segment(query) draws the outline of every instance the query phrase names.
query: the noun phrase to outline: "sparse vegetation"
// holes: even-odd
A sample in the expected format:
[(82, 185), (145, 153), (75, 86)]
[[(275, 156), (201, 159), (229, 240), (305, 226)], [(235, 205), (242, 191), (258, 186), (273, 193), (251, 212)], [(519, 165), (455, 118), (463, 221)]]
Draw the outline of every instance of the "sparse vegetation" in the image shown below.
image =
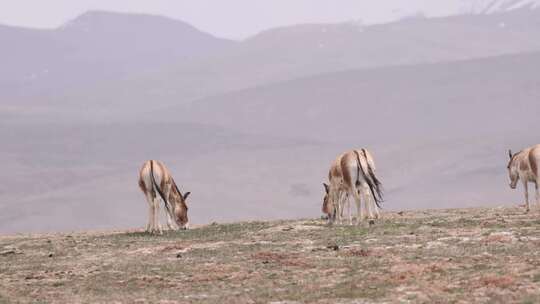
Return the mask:
[(372, 227), (326, 226), (322, 220), (251, 222), (220, 225), (214, 224), (186, 231), (170, 232), (157, 236), (135, 231), (127, 232), (60, 234), (36, 236), (0, 236), (0, 302), (45, 303), (105, 302), (110, 303), (264, 303), (280, 301), (356, 303), (360, 300), (372, 303), (386, 302), (503, 303), (535, 303), (540, 301), (540, 250), (540, 227), (537, 213), (524, 214), (522, 210), (500, 208), (426, 211), (385, 214), (384, 218)]

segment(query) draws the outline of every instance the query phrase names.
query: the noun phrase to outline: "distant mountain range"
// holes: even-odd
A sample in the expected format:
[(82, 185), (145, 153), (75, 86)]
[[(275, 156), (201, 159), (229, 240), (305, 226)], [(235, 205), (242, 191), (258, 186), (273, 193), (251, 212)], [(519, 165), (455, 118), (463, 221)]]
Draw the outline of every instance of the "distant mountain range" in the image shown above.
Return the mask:
[[(540, 10), (516, 10), (508, 13), (477, 16), (466, 15), (442, 18), (424, 19), (413, 18), (382, 25), (365, 26), (353, 23), (300, 25), (269, 30), (241, 42), (220, 39), (199, 31), (185, 23), (161, 17), (98, 12), (84, 14), (56, 30), (33, 30), (0, 26), (0, 43), (4, 46), (0, 74), (0, 98), (6, 102), (0, 108), (0, 116), (17, 118), (22, 113), (45, 117), (53, 112), (55, 122), (61, 117), (73, 119), (72, 109), (78, 112), (82, 103), (85, 108), (85, 118), (91, 119), (122, 115), (128, 117), (135, 113), (190, 102), (200, 98), (261, 85), (330, 72), (378, 67), (455, 61), (540, 50), (540, 40), (530, 37), (540, 37)], [(125, 106), (130, 106), (131, 112), (125, 113)], [(24, 111), (18, 111), (24, 103)]]
[(128, 78), (146, 71), (161, 69), (171, 64), (189, 60), (221, 51), (235, 44), (231, 41), (214, 37), (180, 21), (157, 16), (124, 14), (95, 11), (86, 13), (56, 29), (50, 30), (39, 30), (0, 26), (0, 42), (2, 46), (0, 61), (2, 68), (0, 72), (0, 86), (3, 92), (11, 92), (11, 97), (32, 98), (32, 92), (40, 98), (49, 94), (64, 95), (66, 92)]

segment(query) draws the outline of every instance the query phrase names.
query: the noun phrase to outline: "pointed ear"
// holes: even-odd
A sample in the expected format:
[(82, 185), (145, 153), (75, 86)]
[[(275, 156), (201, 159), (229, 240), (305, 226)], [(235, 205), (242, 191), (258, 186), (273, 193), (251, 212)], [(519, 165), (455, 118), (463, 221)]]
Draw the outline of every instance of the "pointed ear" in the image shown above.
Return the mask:
[(325, 183), (323, 183), (323, 185), (327, 194), (329, 193), (329, 185)]
[(186, 192), (183, 196), (184, 200), (186, 200), (191, 193), (192, 192)]
[(512, 159), (513, 155), (511, 150), (507, 151), (509, 152), (509, 158)]

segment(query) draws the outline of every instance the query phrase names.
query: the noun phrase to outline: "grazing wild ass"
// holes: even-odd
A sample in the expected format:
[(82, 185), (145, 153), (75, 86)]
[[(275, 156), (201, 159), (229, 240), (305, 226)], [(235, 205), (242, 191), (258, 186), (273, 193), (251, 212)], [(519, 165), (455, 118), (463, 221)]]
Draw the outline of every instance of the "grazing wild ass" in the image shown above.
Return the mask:
[[(375, 174), (375, 164), (372, 155), (365, 149), (360, 149), (347, 152), (337, 157), (331, 167), (329, 174), (330, 185), (325, 185), (325, 189), (326, 193), (323, 202), (323, 212), (329, 215), (329, 221), (331, 224), (336, 217), (341, 221), (343, 205), (348, 199), (348, 197), (353, 197), (355, 201), (357, 209), (357, 225), (364, 217), (364, 211), (361, 204), (361, 198), (363, 197), (365, 209), (367, 209), (368, 217), (371, 219), (380, 217), (379, 208), (382, 201), (382, 186)], [(349, 220), (352, 225), (352, 217), (349, 209)]]
[[(343, 181), (343, 177), (341, 169), (341, 159), (344, 154), (341, 154), (335, 159), (330, 168), (328, 175), (329, 184), (323, 183), (325, 194), (323, 200), (322, 212), (327, 216), (329, 224), (334, 222), (338, 218), (341, 222), (343, 215), (343, 205), (347, 202), (348, 210), (349, 220), (352, 225), (352, 221), (350, 208), (350, 204)], [(337, 189), (337, 191), (330, 193), (330, 189)], [(330, 195), (334, 196), (336, 197), (330, 197)]]
[(190, 194), (190, 191), (182, 195), (169, 171), (161, 161), (149, 160), (144, 163), (139, 173), (139, 186), (144, 194), (149, 205), (149, 215), (146, 231), (151, 232), (157, 232), (162, 233), (162, 228), (159, 223), (159, 215), (160, 205), (158, 195), (163, 201), (165, 206), (168, 226), (170, 230), (175, 230), (179, 227), (183, 229), (187, 229), (189, 225), (188, 216), (188, 208), (186, 204), (186, 200)]
[(540, 204), (539, 184), (540, 150), (540, 145), (537, 145), (523, 150), (513, 155), (510, 149), (509, 154), (510, 159), (507, 167), (509, 175), (511, 188), (515, 189), (519, 180), (521, 180), (524, 188), (526, 212), (530, 211), (528, 191), (528, 183), (530, 182), (535, 184), (536, 194), (536, 200), (537, 204)]

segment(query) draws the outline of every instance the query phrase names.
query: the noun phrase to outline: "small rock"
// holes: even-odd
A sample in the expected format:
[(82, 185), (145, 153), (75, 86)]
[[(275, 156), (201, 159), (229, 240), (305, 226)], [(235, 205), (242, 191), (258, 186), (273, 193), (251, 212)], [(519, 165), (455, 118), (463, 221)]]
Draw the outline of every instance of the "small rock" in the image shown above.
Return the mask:
[(403, 213), (405, 212), (401, 211), (397, 213), (398, 215), (402, 216), (405, 214)]
[(52, 258), (54, 256), (53, 253), (49, 253), (48, 256), (50, 258)]
[(375, 221), (374, 220), (370, 220), (369, 222), (369, 226), (371, 226), (375, 225)]
[(6, 256), (18, 253), (13, 249), (9, 249), (11, 250), (7, 250), (0, 252), (0, 256)]
[(339, 250), (339, 246), (337, 245), (330, 245), (326, 247), (329, 249), (333, 249), (331, 250), (337, 251)]
[(181, 253), (177, 253), (176, 258), (182, 258), (182, 254)]

